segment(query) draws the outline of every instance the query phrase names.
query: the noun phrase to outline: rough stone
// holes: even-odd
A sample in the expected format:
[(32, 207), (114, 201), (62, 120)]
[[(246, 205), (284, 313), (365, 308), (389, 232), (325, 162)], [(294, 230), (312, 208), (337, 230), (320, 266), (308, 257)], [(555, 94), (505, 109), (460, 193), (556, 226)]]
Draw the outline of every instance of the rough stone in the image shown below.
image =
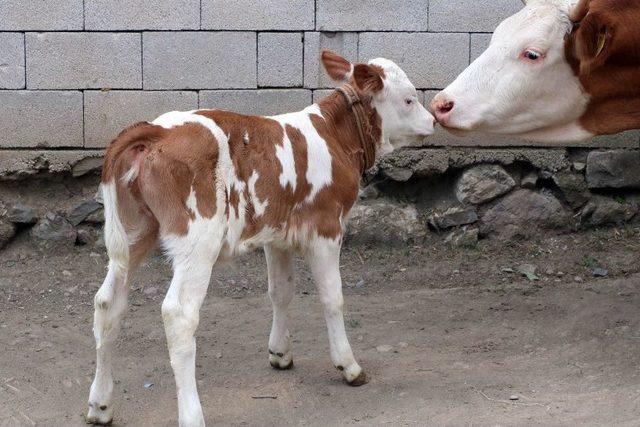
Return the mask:
[(411, 205), (401, 205), (386, 199), (378, 199), (371, 202), (358, 204), (351, 210), (347, 230), (347, 234), (350, 240), (359, 243), (383, 243), (393, 245), (402, 245), (408, 242), (424, 238), (426, 230), (419, 218), (417, 209)]
[(393, 31), (400, 28), (404, 31), (428, 31), (428, 8), (424, 0), (362, 0), (358, 1), (330, 0), (317, 0), (317, 29), (324, 31)]
[(463, 227), (462, 229), (456, 230), (452, 232), (446, 237), (445, 242), (454, 248), (472, 248), (477, 246), (478, 242), (479, 234), (479, 230), (476, 228), (471, 228)]
[(71, 172), (73, 166), (83, 159), (91, 157), (99, 157), (104, 153), (100, 150), (64, 150), (44, 151), (36, 150), (32, 151), (28, 150), (0, 150), (0, 182), (4, 180), (17, 180), (24, 179), (42, 173), (46, 173), (50, 174)]
[(583, 175), (570, 172), (560, 172), (552, 175), (552, 178), (555, 183), (562, 192), (564, 197), (567, 202), (573, 209), (577, 209), (585, 205), (589, 201), (592, 196), (588, 188)]
[(75, 206), (68, 216), (68, 220), (72, 225), (76, 226), (84, 221), (92, 214), (98, 210), (102, 208), (102, 204), (101, 204), (94, 200), (87, 200), (89, 201), (84, 201), (79, 204)]
[(302, 86), (303, 80), (303, 38), (301, 33), (259, 33), (258, 38), (258, 85), (261, 87), (293, 87)]
[(482, 204), (510, 191), (515, 186), (515, 182), (511, 176), (499, 165), (480, 165), (469, 169), (464, 172), (459, 179), (456, 185), (456, 196), (461, 203)]
[(84, 222), (96, 224), (100, 224), (104, 223), (104, 208), (101, 207), (90, 214), (85, 218)]
[(476, 209), (472, 207), (453, 207), (441, 214), (436, 213), (429, 218), (428, 222), (430, 226), (437, 230), (441, 230), (464, 225), (472, 224), (478, 221), (478, 217)]
[(0, 33), (0, 68), (0, 89), (21, 89), (25, 87), (25, 71), (24, 42), (24, 35), (20, 33)]
[(470, 58), (471, 62), (475, 61), (489, 46), (492, 34), (471, 34)]
[(533, 189), (536, 187), (539, 176), (537, 171), (529, 171), (531, 172), (526, 173), (521, 180), (521, 184), (520, 182), (521, 187), (529, 189)]
[(85, 27), (89, 30), (176, 30), (199, 29), (200, 23), (200, 0), (133, 0), (123, 1), (101, 0), (85, 0)]
[(15, 235), (16, 231), (16, 226), (5, 217), (0, 216), (0, 250), (7, 245)]
[(77, 237), (77, 231), (65, 218), (61, 213), (53, 212), (47, 212), (43, 218), (30, 230), (30, 234), (40, 248), (45, 249), (51, 249), (55, 247), (69, 247), (75, 244)]
[(399, 168), (411, 170), (416, 177), (430, 177), (445, 173), (449, 169), (460, 169), (475, 165), (486, 163), (500, 164), (506, 166), (519, 162), (527, 163), (536, 168), (551, 172), (559, 171), (570, 167), (565, 149), (534, 149), (518, 148), (496, 149), (454, 148), (447, 149), (439, 148), (418, 148), (398, 150), (380, 160), (378, 164), (379, 170), (384, 176), (388, 176), (391, 169)]
[(82, 93), (78, 91), (8, 91), (0, 91), (0, 105), (2, 105), (2, 114), (0, 114), (0, 147), (4, 148), (47, 147), (83, 147)]
[(76, 244), (81, 245), (91, 245), (95, 243), (98, 239), (100, 237), (100, 233), (94, 228), (90, 226), (80, 226), (77, 230)]
[(587, 158), (586, 178), (589, 188), (631, 188), (636, 189), (640, 188), (640, 169), (638, 166), (640, 163), (640, 151), (610, 150), (612, 151), (592, 151)]
[(495, 235), (501, 239), (524, 238), (529, 238), (539, 229), (556, 229), (569, 225), (571, 217), (561, 204), (551, 193), (546, 191), (536, 192), (525, 189), (520, 189), (509, 194), (495, 203), (482, 217), (482, 224), (480, 230), (481, 235)]
[(615, 200), (610, 197), (596, 195), (585, 205), (580, 214), (580, 222), (582, 226), (589, 227), (613, 224), (621, 224), (627, 222), (633, 218), (638, 211), (638, 203), (619, 200)]
[(21, 203), (17, 203), (10, 209), (7, 215), (7, 219), (13, 223), (18, 224), (35, 224), (38, 219), (37, 211), (33, 208), (25, 205)]
[(71, 172), (73, 177), (75, 178), (91, 173), (101, 171), (103, 163), (103, 158), (100, 156), (96, 156), (94, 157), (85, 157), (81, 159), (74, 163), (71, 167)]
[(143, 33), (144, 89), (214, 89), (237, 88), (256, 88), (257, 83), (256, 60), (256, 33), (250, 32), (147, 32)]
[(202, 2), (202, 28), (216, 30), (247, 30), (254, 31), (277, 30), (312, 30), (314, 26), (314, 0), (270, 0), (265, 3), (257, 3), (253, 0), (208, 0)]
[(29, 88), (46, 89), (116, 88), (142, 88), (141, 42), (140, 34), (124, 33), (81, 32), (77, 33), (63, 32), (54, 33), (26, 33), (27, 84)]

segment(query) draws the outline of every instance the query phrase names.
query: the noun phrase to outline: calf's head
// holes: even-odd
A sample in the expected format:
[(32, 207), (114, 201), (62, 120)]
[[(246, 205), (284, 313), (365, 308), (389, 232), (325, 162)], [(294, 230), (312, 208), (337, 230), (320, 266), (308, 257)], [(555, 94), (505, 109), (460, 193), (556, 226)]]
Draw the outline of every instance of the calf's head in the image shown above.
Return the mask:
[(448, 87), (434, 98), (430, 106), (440, 123), (451, 130), (472, 131), (516, 136), (541, 141), (566, 141), (583, 139), (596, 135), (607, 134), (640, 127), (640, 2), (632, 0), (528, 0), (524, 9), (502, 22), (495, 31), (488, 49), (476, 60)]
[(333, 52), (326, 50), (321, 55), (322, 62), (329, 76), (337, 82), (347, 82), (356, 89), (364, 102), (370, 102), (371, 107), (375, 109), (381, 121), (382, 139), (381, 154), (408, 144), (414, 139), (430, 135), (434, 132), (435, 119), (420, 102), (415, 88), (401, 68), (396, 64), (388, 59), (380, 58), (372, 60), (367, 63), (352, 63)]

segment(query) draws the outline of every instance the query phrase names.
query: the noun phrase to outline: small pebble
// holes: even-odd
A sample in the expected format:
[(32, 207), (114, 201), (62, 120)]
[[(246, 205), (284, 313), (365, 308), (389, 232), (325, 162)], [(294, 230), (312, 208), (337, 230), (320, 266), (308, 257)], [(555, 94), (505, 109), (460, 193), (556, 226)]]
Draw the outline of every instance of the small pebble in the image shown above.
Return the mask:
[(574, 279), (575, 282), (582, 283), (584, 281), (582, 277), (578, 276), (577, 275)]
[(511, 395), (509, 399), (512, 401), (517, 401), (519, 400), (519, 396), (517, 395)]
[(67, 270), (63, 270), (62, 273), (64, 276), (68, 277), (72, 276), (72, 273), (71, 272)]
[(393, 348), (391, 345), (380, 345), (376, 347), (376, 349), (377, 351), (383, 353), (389, 352), (394, 349)]
[(594, 277), (604, 277), (608, 276), (609, 273), (607, 269), (603, 268), (593, 268), (592, 273)]

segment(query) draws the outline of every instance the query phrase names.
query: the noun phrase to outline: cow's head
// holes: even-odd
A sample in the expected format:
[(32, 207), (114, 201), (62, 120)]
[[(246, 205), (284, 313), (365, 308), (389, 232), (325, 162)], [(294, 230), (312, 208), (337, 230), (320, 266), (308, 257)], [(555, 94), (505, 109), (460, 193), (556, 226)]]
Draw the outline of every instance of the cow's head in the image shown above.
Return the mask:
[(430, 107), (442, 125), (452, 130), (471, 131), (508, 135), (543, 141), (578, 140), (601, 134), (613, 133), (629, 129), (640, 127), (640, 2), (633, 0), (528, 0), (524, 9), (502, 22), (495, 31), (488, 49), (448, 87), (434, 98)]
[(337, 82), (348, 82), (363, 93), (364, 97), (371, 100), (371, 104), (380, 117), (383, 140), (382, 153), (390, 151), (402, 145), (406, 145), (413, 139), (430, 135), (434, 132), (435, 119), (420, 102), (415, 88), (401, 68), (396, 64), (388, 59), (380, 58), (372, 60), (367, 63), (359, 63), (353, 64), (344, 58), (331, 51), (323, 50), (321, 57), (322, 62), (329, 76)]

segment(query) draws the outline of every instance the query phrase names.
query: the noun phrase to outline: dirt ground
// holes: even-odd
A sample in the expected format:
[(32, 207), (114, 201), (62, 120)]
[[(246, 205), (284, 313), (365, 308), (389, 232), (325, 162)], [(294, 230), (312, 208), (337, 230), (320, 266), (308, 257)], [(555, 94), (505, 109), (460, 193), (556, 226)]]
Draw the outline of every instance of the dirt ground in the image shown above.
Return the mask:
[[(294, 323), (294, 370), (279, 372), (269, 368), (267, 350), (270, 316), (263, 256), (260, 252), (215, 269), (198, 332), (197, 374), (202, 405), (209, 424), (232, 425), (611, 425), (640, 426), (640, 231), (630, 227), (542, 237), (536, 242), (507, 244), (483, 240), (477, 249), (453, 250), (442, 244), (443, 236), (431, 235), (424, 244), (404, 248), (346, 247), (343, 257), (347, 328), (356, 356), (372, 380), (361, 388), (346, 387), (330, 363), (324, 320), (306, 269), (300, 264), (299, 284), (292, 308)], [(82, 425), (94, 366), (94, 345), (91, 329), (93, 296), (105, 273), (106, 256), (100, 251), (86, 247), (46, 254), (36, 252), (23, 236), (0, 254), (0, 426), (26, 425), (57, 426)], [(174, 384), (165, 343), (159, 307), (170, 277), (169, 267), (158, 253), (147, 262), (134, 280), (130, 307), (115, 354), (115, 425), (176, 426), (177, 412)], [(533, 282), (514, 272), (523, 262), (537, 266), (540, 280)], [(593, 278), (593, 267), (606, 267), (609, 277)]]

